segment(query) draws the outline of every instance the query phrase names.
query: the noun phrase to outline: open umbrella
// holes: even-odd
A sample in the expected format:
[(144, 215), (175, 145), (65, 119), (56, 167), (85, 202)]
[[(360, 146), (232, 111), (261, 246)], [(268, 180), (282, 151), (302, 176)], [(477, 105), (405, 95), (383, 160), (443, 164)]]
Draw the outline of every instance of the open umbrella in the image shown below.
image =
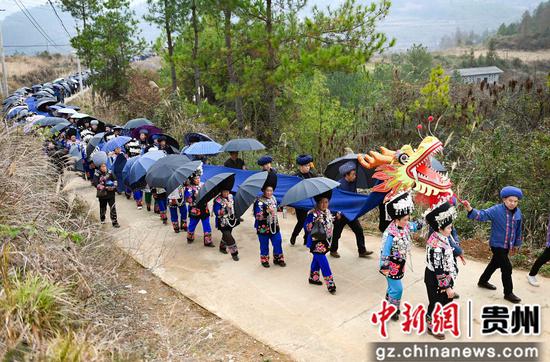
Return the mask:
[(116, 156), (116, 158), (113, 163), (111, 169), (118, 181), (119, 179), (118, 191), (120, 192), (124, 190), (124, 184), (122, 181), (122, 172), (127, 162), (127, 159), (125, 155), (121, 153)]
[(211, 199), (215, 197), (223, 190), (232, 190), (235, 180), (235, 173), (229, 172), (225, 173), (221, 173), (214, 176), (207, 180), (201, 188), (198, 196), (197, 203), (199, 205), (208, 203)]
[(71, 123), (66, 120), (66, 119), (58, 117), (44, 117), (36, 122), (35, 124), (39, 126), (45, 127), (49, 126), (50, 127), (54, 126), (60, 123)]
[(55, 98), (42, 98), (37, 102), (36, 106), (39, 111), (46, 111), (46, 108), (47, 106), (56, 104), (59, 101)]
[(154, 134), (150, 134), (149, 137), (149, 143), (151, 143), (152, 144), (154, 140), (159, 138), (163, 136), (166, 140), (166, 144), (175, 148), (176, 149), (176, 153), (179, 152), (180, 146), (179, 148), (179, 143), (172, 137), (166, 134), (162, 133), (156, 133)]
[(130, 170), (133, 165), (141, 156), (135, 156), (127, 159), (127, 161), (122, 170), (122, 181), (124, 185), (130, 187), (130, 183), (129, 185), (128, 180)]
[(103, 163), (107, 164), (108, 157), (106, 153), (103, 151), (98, 151), (93, 154), (92, 161), (98, 168)]
[(21, 106), (12, 107), (14, 108), (10, 109), (6, 115), (6, 119), (11, 119), (16, 117), (21, 111), (26, 110), (28, 111), (28, 106), (26, 105), (19, 105)]
[(146, 183), (145, 178), (147, 172), (154, 163), (161, 158), (166, 157), (166, 154), (162, 151), (150, 151), (138, 157), (140, 158), (134, 162), (129, 171), (128, 176), (128, 183), (131, 188), (135, 189), (145, 187)]
[(126, 136), (120, 136), (112, 139), (103, 145), (102, 150), (108, 153), (114, 151), (117, 147), (123, 148), (126, 143), (130, 142), (133, 138)]
[(316, 177), (314, 178), (304, 179), (290, 188), (285, 194), (282, 201), (281, 206), (285, 206), (301, 201), (305, 199), (311, 198), (329, 191), (340, 186), (339, 182), (323, 177)]
[(223, 152), (234, 152), (249, 151), (262, 150), (266, 147), (256, 139), (248, 138), (244, 139), (234, 139), (229, 141), (224, 144), (220, 151)]
[(101, 150), (100, 149), (101, 144), (105, 142), (104, 137), (105, 132), (101, 132), (96, 134), (88, 141), (86, 148), (86, 151), (87, 159), (90, 160), (93, 153), (95, 151)]
[(83, 113), (76, 112), (71, 114), (71, 118), (76, 119), (82, 119), (91, 117), (90, 115)]
[(50, 129), (50, 131), (52, 134), (56, 134), (62, 131), (66, 128), (72, 125), (71, 124), (71, 123), (67, 121), (63, 122), (61, 122), (57, 124)]
[(186, 134), (185, 133), (184, 140), (186, 145), (188, 146), (192, 144), (193, 143), (205, 141), (210, 141), (215, 142), (212, 138), (207, 135), (202, 133), (191, 132)]
[(199, 142), (196, 142), (182, 150), (182, 153), (188, 155), (214, 155), (220, 153), (221, 145), (215, 142), (211, 141), (203, 141)]
[(157, 133), (162, 133), (162, 129), (159, 128), (153, 125), (145, 124), (146, 125), (139, 126), (131, 130), (130, 135), (132, 137), (139, 140), (139, 136), (142, 130), (146, 130), (148, 133), (148, 135), (159, 134)]
[(177, 168), (172, 172), (171, 176), (167, 179), (165, 188), (167, 193), (170, 194), (186, 181), (197, 169), (201, 167), (202, 163), (201, 161), (190, 161), (184, 165)]
[(249, 177), (240, 185), (238, 190), (235, 196), (234, 200), (235, 217), (240, 218), (244, 213), (254, 202), (256, 198), (260, 192), (267, 179), (268, 175), (268, 171), (264, 171), (253, 174)]
[(155, 125), (151, 121), (145, 118), (137, 118), (129, 121), (125, 124), (123, 128), (126, 129), (134, 129), (140, 126), (145, 125)]
[(325, 170), (324, 175), (329, 178), (333, 180), (338, 180), (342, 177), (339, 172), (339, 167), (345, 163), (350, 161), (354, 162), (356, 166), (357, 178), (357, 187), (366, 189), (372, 187), (376, 184), (376, 180), (372, 178), (375, 171), (374, 169), (367, 169), (359, 165), (357, 158), (359, 154), (349, 154), (342, 157), (335, 159), (329, 163)]
[(77, 113), (77, 111), (71, 108), (62, 108), (55, 111), (59, 114), (68, 114), (72, 115), (76, 113)]
[(176, 169), (180, 167), (185, 165), (190, 162), (189, 158), (183, 155), (169, 155), (161, 159), (156, 162), (148, 169), (146, 179), (147, 184), (152, 187), (157, 187), (166, 188), (166, 183), (168, 179)]

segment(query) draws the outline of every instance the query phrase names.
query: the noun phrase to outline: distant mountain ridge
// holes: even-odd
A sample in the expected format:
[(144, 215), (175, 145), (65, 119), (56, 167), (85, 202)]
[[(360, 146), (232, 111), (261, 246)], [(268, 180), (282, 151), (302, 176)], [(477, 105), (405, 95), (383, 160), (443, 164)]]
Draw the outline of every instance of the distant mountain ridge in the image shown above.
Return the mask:
[[(421, 43), (432, 49), (436, 49), (443, 35), (454, 33), (458, 27), (464, 31), (472, 31), (480, 33), (487, 29), (497, 29), (501, 23), (508, 23), (519, 20), (525, 10), (534, 10), (541, 0), (393, 0), (389, 16), (380, 25), (380, 29), (386, 32), (389, 36), (397, 38), (396, 51), (405, 50), (415, 43)], [(5, 45), (24, 45), (19, 47), (6, 47), (7, 54), (18, 52), (30, 54), (46, 50), (61, 52), (70, 52), (71, 48), (67, 46), (56, 48), (50, 46), (28, 47), (31, 45), (46, 44), (45, 40), (32, 26), (21, 11), (6, 17), (3, 22), (4, 40)], [(57, 44), (69, 44), (68, 36), (64, 31), (49, 6), (28, 7), (31, 12), (44, 29)], [(160, 31), (142, 19), (147, 10), (146, 2), (141, 1), (133, 3), (132, 7), (139, 21), (139, 27), (142, 35), (149, 43), (159, 36)], [(335, 0), (310, 0), (309, 7), (316, 6), (323, 8), (329, 5), (334, 8)], [(62, 19), (70, 31), (74, 31), (74, 22), (70, 14), (59, 12)], [(359, 3), (370, 3), (370, 0), (358, 0)]]

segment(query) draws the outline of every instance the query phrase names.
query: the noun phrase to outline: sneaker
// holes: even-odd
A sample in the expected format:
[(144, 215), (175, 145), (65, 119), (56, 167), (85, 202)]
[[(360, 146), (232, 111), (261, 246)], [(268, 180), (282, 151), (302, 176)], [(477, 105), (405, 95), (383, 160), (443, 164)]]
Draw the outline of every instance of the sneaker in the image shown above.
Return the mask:
[(540, 285), (540, 284), (536, 278), (536, 276), (532, 276), (528, 275), (527, 278), (528, 281), (530, 285), (537, 287), (541, 286)]
[(138, 206), (137, 208), (138, 210), (142, 210), (142, 206)]

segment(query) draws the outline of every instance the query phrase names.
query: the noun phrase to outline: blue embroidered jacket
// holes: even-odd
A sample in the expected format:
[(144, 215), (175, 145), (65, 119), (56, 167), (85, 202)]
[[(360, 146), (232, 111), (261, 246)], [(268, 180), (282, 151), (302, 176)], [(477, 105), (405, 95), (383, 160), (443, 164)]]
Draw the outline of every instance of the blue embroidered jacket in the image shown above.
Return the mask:
[(521, 229), (522, 225), (522, 217), (521, 210), (517, 208), (511, 212), (503, 203), (501, 203), (484, 210), (480, 210), (474, 209), (468, 213), (468, 218), (479, 221), (484, 222), (490, 221), (492, 225), (490, 239), (489, 243), (491, 247), (495, 247), (507, 249), (514, 247), (520, 247), (522, 243), (522, 233)]

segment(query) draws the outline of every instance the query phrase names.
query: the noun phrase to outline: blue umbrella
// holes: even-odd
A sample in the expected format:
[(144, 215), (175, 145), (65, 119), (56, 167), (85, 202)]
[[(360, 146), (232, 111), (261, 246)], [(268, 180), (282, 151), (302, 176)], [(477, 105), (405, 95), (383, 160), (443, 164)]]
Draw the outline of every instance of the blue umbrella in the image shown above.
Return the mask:
[(92, 162), (99, 168), (100, 165), (104, 163), (107, 164), (108, 157), (106, 153), (103, 151), (98, 151), (94, 153), (92, 157)]
[(314, 177), (316, 178), (305, 179), (290, 188), (285, 194), (282, 201), (281, 206), (285, 206), (287, 205), (296, 203), (305, 199), (312, 198), (316, 196), (320, 195), (333, 189), (338, 187), (340, 183), (336, 181), (323, 177)]
[(122, 173), (122, 181), (124, 185), (129, 187), (130, 185), (128, 182), (129, 173), (131, 168), (133, 165), (141, 156), (135, 156), (129, 158), (123, 168)]
[(249, 138), (243, 139), (234, 139), (229, 141), (224, 144), (220, 151), (223, 152), (232, 152), (249, 151), (262, 150), (266, 148), (262, 143), (255, 139)]
[(133, 163), (128, 174), (128, 183), (131, 188), (141, 188), (146, 185), (145, 178), (146, 174), (149, 169), (155, 162), (161, 158), (166, 157), (166, 154), (162, 151), (150, 151), (145, 154), (139, 157), (139, 159)]
[(61, 122), (57, 124), (50, 129), (50, 132), (55, 135), (57, 133), (62, 131), (66, 128), (67, 128), (71, 126), (71, 123), (67, 121), (65, 122)]
[(49, 127), (54, 126), (60, 123), (68, 123), (68, 121), (66, 119), (58, 117), (44, 117), (35, 123), (36, 125), (44, 127), (49, 126)]
[(26, 105), (20, 105), (22, 106), (17, 106), (9, 110), (9, 111), (6, 116), (6, 119), (11, 119), (16, 117), (20, 112), (24, 110), (28, 110), (28, 106)]
[(123, 148), (124, 145), (132, 140), (132, 138), (127, 136), (120, 136), (112, 139), (105, 144), (103, 145), (102, 150), (106, 152), (110, 152), (114, 151), (117, 147)]
[(189, 155), (213, 155), (217, 154), (221, 152), (221, 145), (215, 142), (211, 141), (203, 141), (194, 143), (183, 150), (182, 153)]
[(86, 152), (87, 158), (89, 161), (94, 152), (100, 150), (101, 145), (105, 142), (104, 138), (105, 132), (101, 132), (96, 134), (88, 141), (86, 148)]

